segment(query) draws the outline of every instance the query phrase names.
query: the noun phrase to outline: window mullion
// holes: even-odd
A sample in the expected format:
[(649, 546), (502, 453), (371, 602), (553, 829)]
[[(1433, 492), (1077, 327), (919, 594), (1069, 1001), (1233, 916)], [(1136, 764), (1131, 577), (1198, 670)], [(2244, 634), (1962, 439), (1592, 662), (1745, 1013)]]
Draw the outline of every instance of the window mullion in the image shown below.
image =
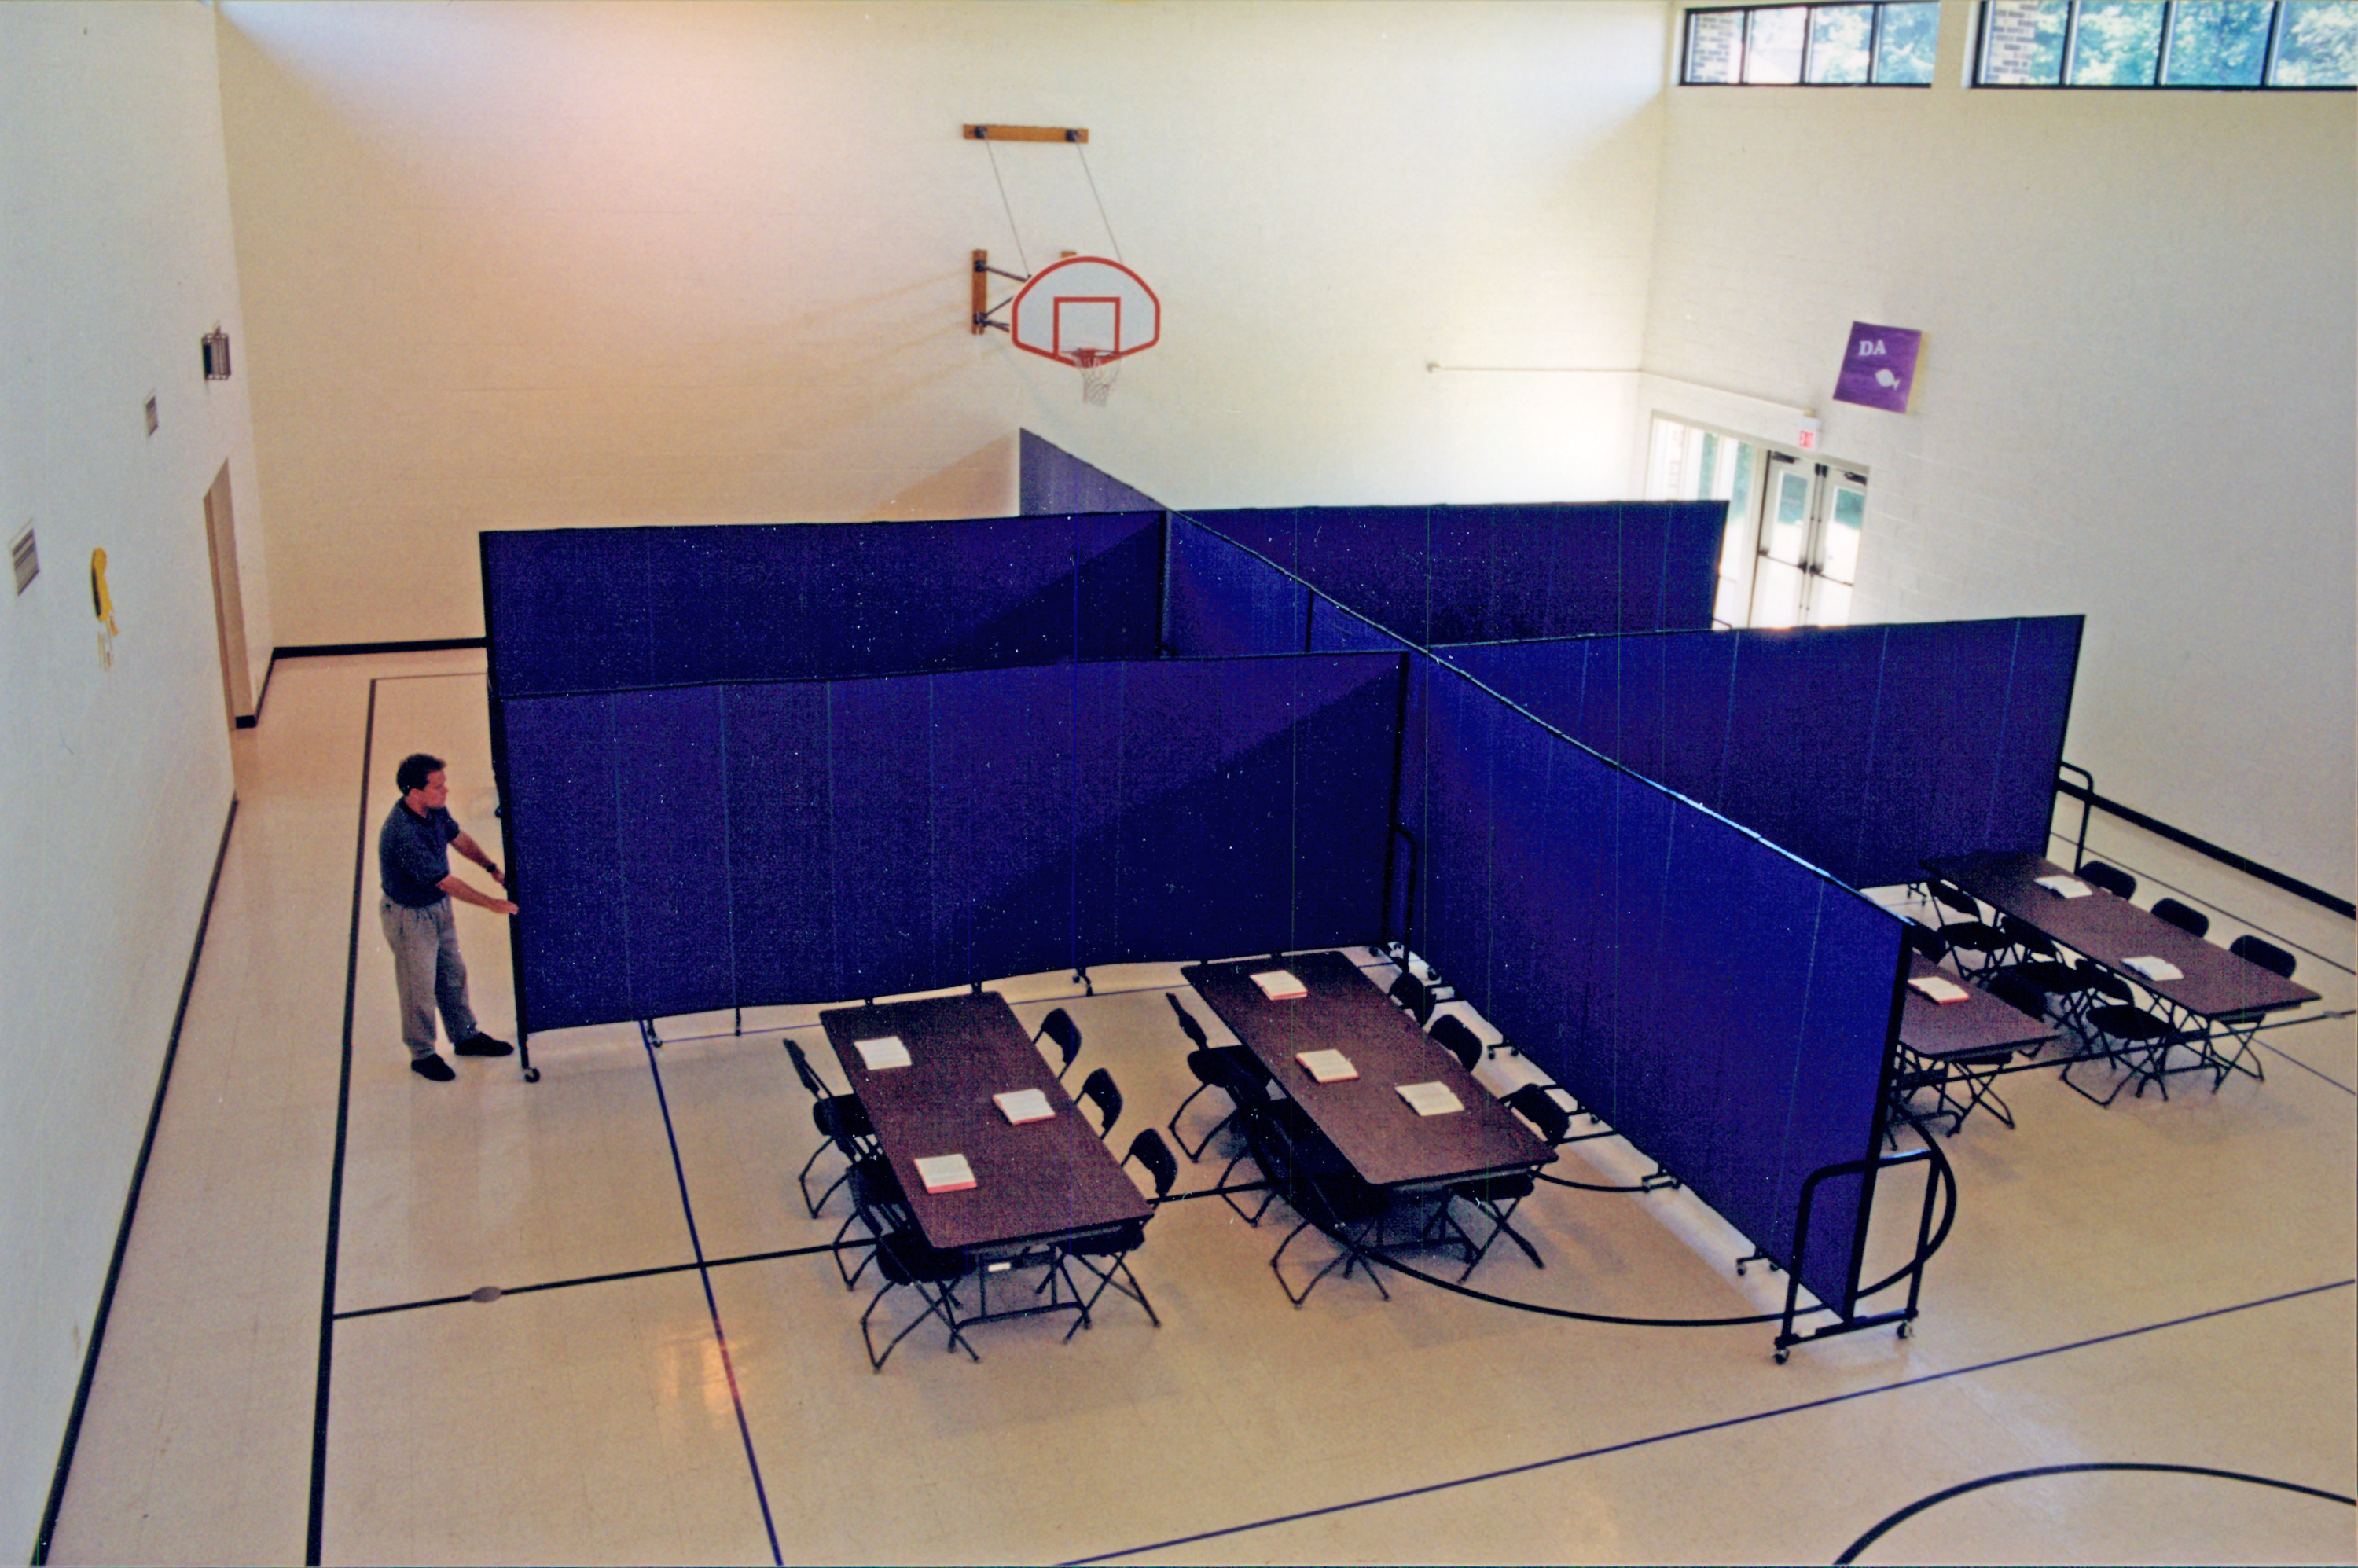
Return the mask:
[(2282, 0), (2275, 0), (2270, 8), (2269, 31), (2264, 59), (2262, 86), (2273, 88), (2276, 84), (2278, 49), (2283, 31), (2283, 19), (2286, 7)]
[(1885, 5), (1879, 3), (1874, 5), (1870, 13), (1870, 28), (1867, 45), (1867, 85), (1880, 85), (1879, 73), (1880, 35), (1885, 9)]
[(2152, 85), (2158, 87), (2169, 81), (2171, 56), (2174, 46), (2175, 22), (2177, 18), (2177, 7), (2175, 0), (2168, 0), (2164, 6), (2161, 38), (2156, 58), (2155, 73)]
[(2076, 58), (2077, 34), (2081, 0), (2071, 0), (2066, 8), (2064, 38), (2062, 46), (2058, 87), (2067, 87), (2073, 84)]

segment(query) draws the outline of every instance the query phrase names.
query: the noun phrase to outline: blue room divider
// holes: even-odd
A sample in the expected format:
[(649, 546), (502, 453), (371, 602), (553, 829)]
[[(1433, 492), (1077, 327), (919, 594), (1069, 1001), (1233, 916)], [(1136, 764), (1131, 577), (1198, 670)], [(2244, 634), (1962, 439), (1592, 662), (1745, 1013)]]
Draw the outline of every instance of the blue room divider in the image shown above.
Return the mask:
[(1375, 622), (1418, 644), (1709, 628), (1725, 503), (1687, 502), (1343, 507), (1190, 511), (1183, 514), (1245, 546)]
[(1025, 516), (1098, 512), (1162, 511), (1162, 504), (1027, 429), (1019, 433), (1019, 511)]
[(503, 697), (778, 679), (806, 679), (1036, 664), (1065, 660), (1155, 657), (1161, 606), (1162, 514), (1157, 512), (925, 523), (752, 525), (488, 532), (480, 535), (492, 686)]
[(741, 1006), (899, 994), (1011, 975), (1121, 961), (1321, 946), (1368, 940), (1380, 923), (1403, 663), (1399, 655), (1347, 654), (1269, 660), (1118, 662), (806, 683), (755, 683), (514, 698), (502, 701), (505, 826), (527, 915), (515, 924), (522, 1024), (531, 1031)]
[(1459, 646), (1438, 650), (1442, 657), (1583, 743), (1759, 834), (1855, 888), (1914, 881), (1924, 858), (1986, 850), (2041, 850), (2046, 845), (2075, 674), (2082, 618), (2061, 616), (1926, 624), (1704, 633)]

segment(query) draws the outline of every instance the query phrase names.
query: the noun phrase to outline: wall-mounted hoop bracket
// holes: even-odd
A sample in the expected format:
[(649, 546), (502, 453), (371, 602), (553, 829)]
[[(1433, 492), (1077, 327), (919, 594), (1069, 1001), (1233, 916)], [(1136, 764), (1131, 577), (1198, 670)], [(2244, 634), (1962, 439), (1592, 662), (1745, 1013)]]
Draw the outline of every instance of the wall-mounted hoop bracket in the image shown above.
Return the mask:
[(1084, 144), (1090, 140), (1087, 128), (1073, 127), (1030, 126), (1006, 124), (968, 124), (962, 125), (962, 139), (1010, 142), (1042, 142)]
[(1029, 283), (1031, 275), (1015, 273), (988, 265), (988, 251), (978, 249), (971, 253), (972, 281), (970, 297), (970, 330), (973, 335), (982, 335), (988, 328), (1009, 331), (1008, 323), (991, 319), (1012, 303), (1015, 296), (1010, 296), (994, 306), (988, 303), (989, 276), (999, 276), (1019, 284)]

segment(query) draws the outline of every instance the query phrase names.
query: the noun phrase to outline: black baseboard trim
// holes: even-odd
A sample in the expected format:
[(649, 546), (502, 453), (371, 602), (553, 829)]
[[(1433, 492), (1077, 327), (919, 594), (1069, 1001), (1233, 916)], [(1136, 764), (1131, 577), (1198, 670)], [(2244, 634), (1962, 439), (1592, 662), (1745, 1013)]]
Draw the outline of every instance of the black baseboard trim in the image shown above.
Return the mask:
[(273, 650), (273, 663), (281, 658), (348, 655), (442, 651), (484, 648), (488, 643), (484, 636), (455, 638), (346, 643), (281, 645)]
[(2058, 793), (2088, 802), (2097, 809), (2213, 860), (2238, 871), (2324, 907), (2346, 919), (2358, 919), (2358, 904), (2232, 851), (2069, 781), (2059, 781)]
[(237, 798), (233, 795), (217, 850), (141, 1146), (133, 1171), (114, 1249), (92, 1324), (78, 1385), (62, 1440), (51, 1487), (40, 1522), (31, 1563), (46, 1564), (63, 1500), (137, 1208), (173, 1072), (181, 1034), (238, 807)]

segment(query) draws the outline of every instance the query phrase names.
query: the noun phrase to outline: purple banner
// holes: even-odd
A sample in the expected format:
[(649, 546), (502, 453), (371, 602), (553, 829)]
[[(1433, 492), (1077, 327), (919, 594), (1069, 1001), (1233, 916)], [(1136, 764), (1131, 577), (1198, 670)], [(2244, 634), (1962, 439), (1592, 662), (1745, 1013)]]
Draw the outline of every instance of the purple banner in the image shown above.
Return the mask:
[(1898, 413), (1907, 412), (1921, 337), (1919, 330), (1855, 321), (1833, 399)]

